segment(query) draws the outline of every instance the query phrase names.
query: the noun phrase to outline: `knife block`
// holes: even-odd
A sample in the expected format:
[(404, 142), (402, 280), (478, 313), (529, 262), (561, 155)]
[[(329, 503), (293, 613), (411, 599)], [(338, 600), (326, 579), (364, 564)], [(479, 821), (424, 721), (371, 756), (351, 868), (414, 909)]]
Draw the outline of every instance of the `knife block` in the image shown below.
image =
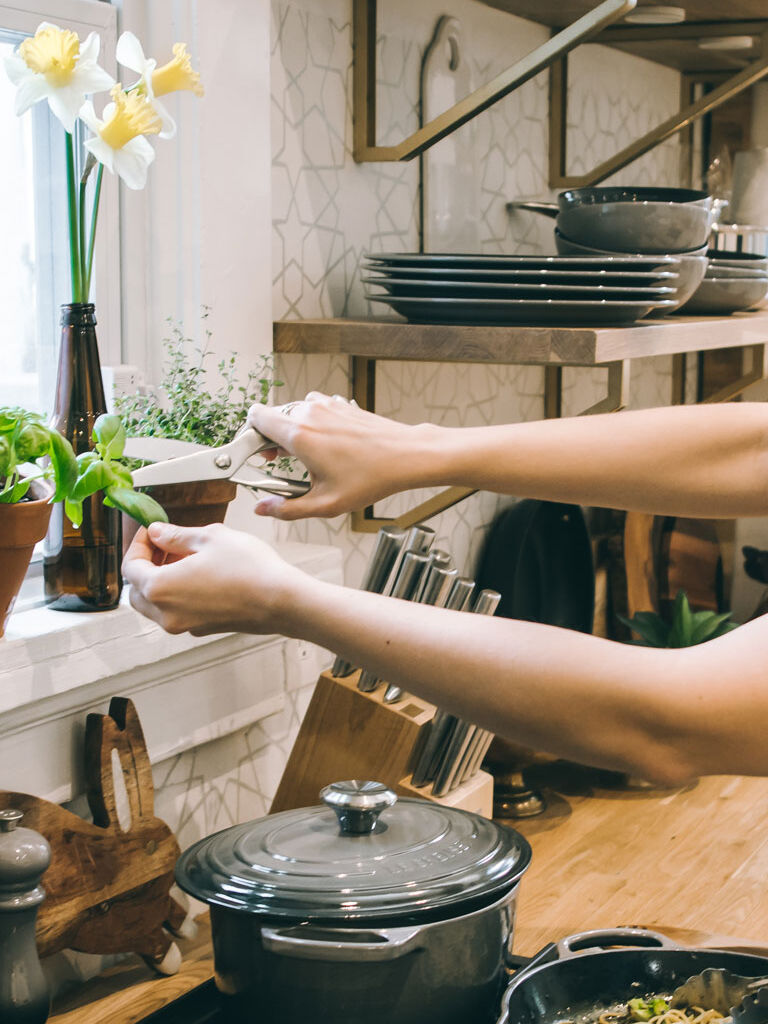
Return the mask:
[(435, 705), (409, 694), (394, 704), (383, 703), (385, 685), (370, 693), (358, 690), (359, 670), (347, 677), (337, 679), (327, 671), (321, 674), (279, 784), (270, 812), (315, 805), (321, 788), (333, 782), (352, 778), (381, 781), (401, 796), (417, 797), (491, 817), (493, 800), (493, 777), (481, 771), (461, 786), (440, 798), (432, 797), (431, 786), (416, 788), (410, 785), (410, 776), (436, 710)]

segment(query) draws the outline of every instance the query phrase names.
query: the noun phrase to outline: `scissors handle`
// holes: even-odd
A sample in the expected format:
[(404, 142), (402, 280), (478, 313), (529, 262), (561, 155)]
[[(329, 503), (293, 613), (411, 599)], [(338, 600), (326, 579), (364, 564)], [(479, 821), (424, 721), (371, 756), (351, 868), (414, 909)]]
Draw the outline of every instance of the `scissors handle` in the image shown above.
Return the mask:
[(243, 479), (232, 477), (231, 482), (244, 487), (253, 491), (263, 491), (290, 498), (301, 496), (307, 493), (311, 486), (310, 482), (305, 480), (294, 480), (289, 478), (273, 476), (264, 472), (258, 479)]

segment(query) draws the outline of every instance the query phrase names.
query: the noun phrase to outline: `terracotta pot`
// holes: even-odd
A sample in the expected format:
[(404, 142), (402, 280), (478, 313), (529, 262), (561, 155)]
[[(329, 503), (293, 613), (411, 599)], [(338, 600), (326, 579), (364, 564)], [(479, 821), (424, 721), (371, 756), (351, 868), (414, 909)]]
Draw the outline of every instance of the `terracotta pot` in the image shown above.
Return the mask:
[[(171, 523), (182, 526), (201, 526), (223, 522), (230, 502), (234, 499), (237, 489), (236, 485), (227, 480), (214, 480), (189, 482), (156, 486), (147, 489), (148, 493), (165, 509)], [(127, 550), (138, 528), (137, 522), (124, 514), (123, 519), (123, 551)]]
[(31, 559), (34, 546), (44, 538), (47, 531), (52, 509), (49, 501), (53, 491), (46, 483), (34, 482), (30, 490), (33, 499), (11, 504), (0, 503), (0, 638), (4, 633), (6, 624)]

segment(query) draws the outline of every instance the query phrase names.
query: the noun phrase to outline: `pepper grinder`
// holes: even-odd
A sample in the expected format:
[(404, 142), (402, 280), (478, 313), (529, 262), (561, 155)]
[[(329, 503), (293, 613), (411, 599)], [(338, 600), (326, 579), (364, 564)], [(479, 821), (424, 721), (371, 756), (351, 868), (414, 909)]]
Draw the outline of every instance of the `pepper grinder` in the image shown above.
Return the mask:
[(0, 1021), (4, 1024), (44, 1024), (48, 1017), (50, 1008), (50, 994), (40, 963), (35, 938), (35, 924), (39, 906), (44, 898), (44, 891), (39, 882), (50, 862), (50, 847), (44, 837), (30, 829), (17, 826), (23, 815), (21, 811), (11, 808), (0, 810)]

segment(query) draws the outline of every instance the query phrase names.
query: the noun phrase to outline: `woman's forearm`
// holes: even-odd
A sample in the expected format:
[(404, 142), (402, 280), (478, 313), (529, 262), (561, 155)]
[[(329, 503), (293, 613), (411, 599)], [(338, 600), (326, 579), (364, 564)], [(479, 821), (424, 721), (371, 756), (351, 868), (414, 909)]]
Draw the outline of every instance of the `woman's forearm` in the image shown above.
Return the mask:
[[(768, 757), (760, 731), (753, 726), (756, 705), (750, 692), (749, 715), (733, 707), (746, 696), (737, 687), (761, 687), (762, 671), (727, 638), (703, 646), (709, 649), (661, 650), (632, 646), (539, 624), (491, 618), (415, 605), (313, 581), (305, 581), (287, 604), (281, 629), (327, 647), (389, 681), (515, 742), (589, 764), (623, 770), (659, 782), (678, 783), (696, 775), (710, 773), (758, 773), (768, 770)], [(753, 662), (764, 656), (762, 640), (753, 650)]]
[(425, 427), (417, 449), (407, 485), (428, 482), (435, 485), (459, 485), (542, 499), (665, 514), (724, 518), (768, 514), (768, 403), (728, 403), (720, 405), (684, 406), (489, 427), (453, 429)]

